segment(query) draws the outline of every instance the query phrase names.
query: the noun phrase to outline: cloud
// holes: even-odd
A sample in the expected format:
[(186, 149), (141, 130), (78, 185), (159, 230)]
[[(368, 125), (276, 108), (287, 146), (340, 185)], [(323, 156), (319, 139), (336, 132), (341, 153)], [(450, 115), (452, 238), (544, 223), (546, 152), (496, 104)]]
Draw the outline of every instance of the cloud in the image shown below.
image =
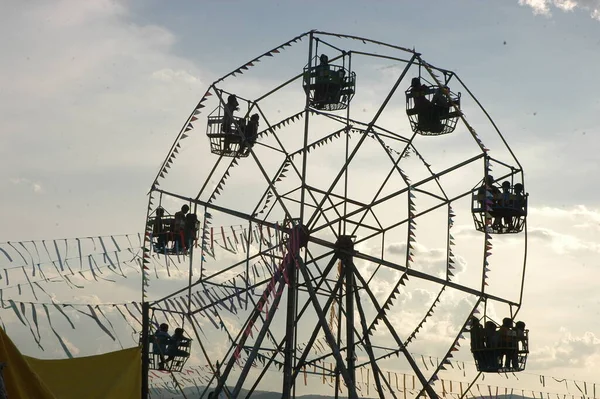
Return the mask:
[(549, 244), (549, 245), (556, 253), (561, 254), (576, 252), (589, 252), (600, 253), (600, 245), (594, 242), (583, 240), (573, 235), (560, 233), (546, 228), (532, 228), (529, 232), (529, 237), (539, 239)]
[(29, 187), (35, 194), (42, 194), (44, 191), (42, 186), (39, 182), (35, 182), (25, 178), (11, 178), (10, 181), (13, 185)]
[(566, 12), (575, 10), (575, 9), (580, 8), (589, 12), (591, 17), (600, 21), (600, 0), (519, 0), (519, 4), (531, 7), (536, 15), (540, 15), (551, 16), (551, 8), (553, 7)]
[(555, 367), (563, 367), (567, 365), (574, 367), (590, 367), (595, 365), (600, 355), (600, 340), (593, 332), (586, 332), (580, 336), (576, 336), (564, 328), (560, 328), (561, 336), (555, 343), (549, 346), (544, 346), (538, 350), (534, 350), (531, 356), (531, 365), (537, 368), (544, 369)]

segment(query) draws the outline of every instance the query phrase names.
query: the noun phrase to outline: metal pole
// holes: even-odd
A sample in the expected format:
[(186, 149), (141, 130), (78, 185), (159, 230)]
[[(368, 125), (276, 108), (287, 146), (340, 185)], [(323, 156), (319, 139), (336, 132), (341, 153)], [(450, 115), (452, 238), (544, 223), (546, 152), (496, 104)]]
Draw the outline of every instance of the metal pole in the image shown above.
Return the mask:
[(304, 220), (304, 207), (306, 186), (307, 164), (307, 155), (308, 151), (306, 151), (308, 143), (310, 108), (310, 75), (312, 67), (313, 35), (312, 30), (309, 35), (309, 43), (308, 66), (308, 77), (303, 78), (308, 78), (309, 85), (309, 89), (306, 94), (305, 113), (304, 140), (304, 145), (303, 147), (305, 150), (303, 154), (302, 165), (302, 173), (301, 178), (302, 182), (300, 212), (300, 223), (306, 224)]
[(287, 265), (285, 266), (289, 284), (287, 292), (287, 306), (286, 329), (284, 356), (283, 379), (283, 392), (282, 399), (289, 399), (292, 397), (291, 392), (293, 385), (292, 376), (294, 364), (293, 363), (295, 352), (295, 341), (294, 343), (296, 324), (296, 303), (297, 299), (296, 272), (295, 264), (292, 253), (291, 258)]
[[(345, 277), (345, 305), (346, 327), (347, 367), (350, 381), (354, 386), (356, 382), (355, 373), (355, 364), (354, 349), (355, 345), (354, 326), (354, 297), (353, 293), (355, 289), (354, 270), (354, 265), (352, 261), (352, 256), (347, 253), (339, 253), (339, 256), (342, 261), (342, 272), (339, 278)], [(354, 246), (351, 236), (342, 236), (338, 239), (337, 246), (342, 249), (349, 252), (353, 252)]]
[(143, 302), (142, 305), (142, 373), (141, 396), (142, 399), (147, 399), (149, 395), (149, 331), (148, 331), (150, 323), (149, 313), (150, 307), (148, 302)]

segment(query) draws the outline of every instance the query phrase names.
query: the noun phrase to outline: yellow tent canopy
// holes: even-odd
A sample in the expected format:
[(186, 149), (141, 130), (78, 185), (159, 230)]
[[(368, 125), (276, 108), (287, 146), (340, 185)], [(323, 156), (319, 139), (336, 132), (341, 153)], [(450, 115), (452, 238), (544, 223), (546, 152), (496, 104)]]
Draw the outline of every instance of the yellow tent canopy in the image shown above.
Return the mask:
[(4, 379), (9, 398), (64, 399), (138, 399), (141, 395), (141, 348), (137, 347), (99, 355), (71, 359), (49, 360), (36, 359), (22, 355), (4, 331), (0, 328), (0, 362), (7, 363), (4, 372)]

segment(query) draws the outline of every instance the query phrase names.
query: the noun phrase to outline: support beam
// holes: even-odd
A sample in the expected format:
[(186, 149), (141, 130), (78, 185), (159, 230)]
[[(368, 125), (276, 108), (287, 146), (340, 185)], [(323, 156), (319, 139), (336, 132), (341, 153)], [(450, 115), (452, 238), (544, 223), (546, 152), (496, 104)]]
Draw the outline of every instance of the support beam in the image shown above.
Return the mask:
[(149, 396), (149, 349), (150, 341), (149, 334), (150, 320), (149, 313), (150, 307), (148, 302), (143, 302), (142, 305), (142, 373), (141, 399), (147, 399)]

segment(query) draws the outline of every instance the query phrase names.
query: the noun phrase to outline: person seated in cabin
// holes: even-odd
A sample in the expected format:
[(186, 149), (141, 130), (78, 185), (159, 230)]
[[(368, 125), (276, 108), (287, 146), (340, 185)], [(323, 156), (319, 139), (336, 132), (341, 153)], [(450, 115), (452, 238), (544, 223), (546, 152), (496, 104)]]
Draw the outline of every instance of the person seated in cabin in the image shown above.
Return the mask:
[(224, 152), (230, 152), (230, 146), (233, 141), (232, 134), (237, 132), (234, 123), (234, 112), (239, 110), (239, 104), (236, 96), (232, 94), (228, 96), (227, 102), (224, 108), (224, 113), (222, 127), (222, 132), (225, 133), (224, 142)]
[(158, 207), (155, 213), (155, 217), (152, 223), (152, 232), (154, 238), (156, 238), (156, 242), (155, 251), (161, 253), (159, 252), (163, 252), (166, 244), (166, 235), (167, 235), (163, 221), (164, 212), (165, 212), (164, 208)]
[[(527, 353), (527, 348), (525, 330), (525, 323), (519, 320), (512, 329), (511, 327), (510, 335), (511, 343), (510, 359), (510, 363), (514, 370), (520, 370), (519, 359), (519, 353)], [(507, 358), (506, 362), (508, 365), (509, 359)], [(518, 347), (522, 346), (523, 350)]]
[(169, 326), (165, 323), (161, 323), (158, 329), (155, 333), (152, 340), (153, 345), (152, 352), (156, 355), (158, 355), (160, 360), (158, 365), (160, 370), (164, 370), (164, 358), (167, 354), (167, 349), (169, 341), (171, 337), (168, 332)]
[(513, 320), (509, 318), (504, 318), (501, 326), (498, 331), (499, 337), (500, 355), (504, 357), (504, 367), (509, 369), (511, 368), (518, 368), (517, 350), (516, 341), (516, 333), (513, 329)]
[(521, 350), (518, 345), (517, 346), (517, 352), (527, 353), (528, 351), (528, 346), (527, 337), (525, 331), (526, 324), (522, 321), (518, 321), (515, 325), (514, 330), (516, 334), (516, 336), (517, 344), (520, 343)]
[(443, 124), (436, 114), (434, 104), (426, 97), (428, 90), (428, 86), (421, 83), (420, 78), (416, 77), (411, 79), (410, 91), (413, 97), (414, 109), (416, 110), (418, 119), (418, 129), (425, 132), (441, 132), (443, 129)]
[(172, 360), (176, 357), (189, 357), (190, 353), (179, 348), (183, 347), (189, 347), (190, 339), (184, 336), (184, 330), (181, 328), (176, 328), (168, 343), (167, 349), (166, 353), (168, 356), (166, 360), (167, 362)]
[(450, 112), (449, 88), (446, 86), (437, 88), (433, 96), (432, 101), (434, 108), (436, 118), (440, 120), (447, 118)]
[(174, 218), (172, 229), (174, 245), (174, 248), (176, 252), (183, 250), (184, 246), (184, 239), (186, 214), (189, 212), (189, 206), (185, 203), (181, 208), (181, 210), (175, 213)]
[(234, 122), (234, 112), (239, 110), (239, 104), (236, 96), (232, 94), (228, 96), (227, 102), (224, 108), (224, 113), (222, 127), (222, 133), (232, 133), (234, 129), (232, 126)]
[(512, 216), (514, 212), (512, 211), (513, 196), (510, 191), (511, 185), (509, 181), (504, 181), (502, 184), (502, 192), (498, 194), (497, 207), (496, 214), (498, 215), (498, 219), (502, 218), (505, 224), (502, 226), (499, 220), (494, 222), (498, 229), (506, 228), (510, 232), (513, 228), (513, 223)]
[[(480, 187), (477, 192), (477, 200), (481, 208), (485, 210), (486, 206), (486, 199), (492, 200), (491, 208), (494, 208), (497, 204), (497, 200), (500, 194), (500, 190), (494, 184), (494, 179), (492, 175), (488, 175), (483, 181)], [(491, 194), (491, 198), (489, 198), (485, 195), (488, 190)]]
[(259, 114), (256, 113), (251, 116), (249, 121), (246, 125), (244, 131), (246, 144), (247, 148), (251, 148), (255, 144), (258, 134), (258, 129), (260, 117)]
[(485, 365), (485, 354), (484, 350), (485, 346), (485, 337), (483, 327), (480, 322), (478, 318), (473, 316), (471, 319), (470, 334), (470, 340), (471, 350), (475, 359), (477, 363), (480, 368)]
[(314, 68), (315, 72), (314, 99), (315, 107), (318, 109), (323, 109), (327, 103), (328, 99), (328, 93), (329, 87), (331, 80), (331, 74), (328, 57), (324, 53), (319, 57), (320, 63)]
[(485, 352), (485, 366), (481, 371), (497, 371), (499, 367), (500, 363), (499, 342), (499, 337), (496, 328), (496, 324), (491, 321), (487, 321), (484, 326)]
[(184, 233), (185, 245), (185, 249), (189, 251), (192, 247), (195, 240), (197, 236), (198, 227), (198, 218), (196, 214), (189, 213), (185, 216)]
[(513, 211), (517, 216), (521, 216), (525, 215), (525, 209), (524, 211), (525, 203), (525, 197), (523, 192), (524, 190), (523, 186), (520, 182), (514, 185), (514, 197), (512, 207)]
[(336, 71), (331, 73), (330, 83), (329, 84), (327, 96), (327, 104), (336, 104), (340, 102), (342, 89), (344, 85), (346, 71), (342, 68), (340, 68)]

